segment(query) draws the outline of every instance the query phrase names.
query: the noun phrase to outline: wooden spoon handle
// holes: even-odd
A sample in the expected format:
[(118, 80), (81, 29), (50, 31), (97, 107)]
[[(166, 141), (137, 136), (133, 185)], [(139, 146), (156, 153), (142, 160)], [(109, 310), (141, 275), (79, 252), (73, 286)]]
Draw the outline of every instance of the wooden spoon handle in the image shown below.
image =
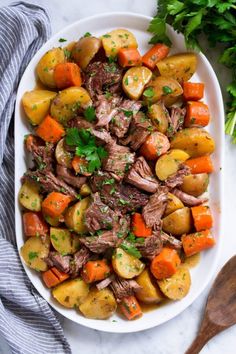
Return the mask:
[(205, 337), (203, 333), (199, 333), (199, 334), (188, 349), (185, 353), (186, 354), (198, 354), (204, 346), (208, 341), (210, 339), (206, 334)]

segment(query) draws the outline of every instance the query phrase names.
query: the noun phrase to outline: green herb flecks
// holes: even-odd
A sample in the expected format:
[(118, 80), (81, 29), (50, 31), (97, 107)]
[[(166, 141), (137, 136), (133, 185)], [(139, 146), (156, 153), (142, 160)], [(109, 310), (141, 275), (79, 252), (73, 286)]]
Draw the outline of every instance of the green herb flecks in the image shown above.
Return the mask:
[(29, 261), (31, 261), (38, 257), (38, 252), (32, 252), (32, 251), (28, 253), (28, 257)]
[(168, 86), (164, 86), (163, 85), (162, 90), (165, 96), (166, 95), (173, 93), (173, 90)]
[(60, 43), (68, 41), (66, 40), (68, 39), (61, 38), (58, 40)]
[(84, 115), (87, 121), (91, 122), (95, 120), (96, 118), (95, 110), (94, 107), (90, 106), (86, 108), (84, 112)]
[(154, 91), (153, 87), (148, 87), (143, 93), (143, 95), (149, 99), (153, 97), (154, 95)]
[(127, 242), (122, 242), (124, 243), (121, 243), (120, 247), (126, 252), (131, 255), (137, 258), (141, 258), (141, 253), (139, 251), (134, 245), (126, 243)]

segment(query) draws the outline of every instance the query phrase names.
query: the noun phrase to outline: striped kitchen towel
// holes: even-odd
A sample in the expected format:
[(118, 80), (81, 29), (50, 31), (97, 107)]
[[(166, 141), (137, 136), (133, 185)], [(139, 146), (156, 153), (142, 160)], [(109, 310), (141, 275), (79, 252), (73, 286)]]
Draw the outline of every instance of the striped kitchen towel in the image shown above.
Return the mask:
[(0, 140), (0, 332), (7, 341), (13, 353), (30, 354), (43, 354), (72, 353), (65, 337), (61, 326), (55, 314), (45, 300), (42, 299), (31, 284), (24, 271), (20, 261), (16, 247), (14, 219), (14, 155), (13, 116), (16, 93), (20, 78), (31, 58), (47, 39), (50, 35), (50, 20), (45, 10), (37, 5), (22, 2), (18, 2), (0, 9)]

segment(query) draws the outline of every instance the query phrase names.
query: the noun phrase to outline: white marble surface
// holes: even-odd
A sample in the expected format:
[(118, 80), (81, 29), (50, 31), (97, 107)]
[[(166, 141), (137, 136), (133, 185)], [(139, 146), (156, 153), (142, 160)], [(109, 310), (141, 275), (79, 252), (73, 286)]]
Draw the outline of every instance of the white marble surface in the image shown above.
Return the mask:
[[(71, 346), (73, 354), (78, 354), (82, 353), (91, 354), (121, 354), (125, 353), (134, 354), (183, 354), (196, 335), (204, 306), (209, 289), (209, 286), (196, 302), (180, 315), (161, 326), (145, 331), (132, 334), (110, 334), (88, 329), (63, 318), (62, 322), (65, 334)], [(53, 34), (71, 23), (85, 17), (104, 12), (115, 11), (126, 11), (150, 15), (155, 15), (156, 4), (155, 0), (69, 0), (65, 1), (61, 0), (37, 0), (34, 2), (48, 7), (51, 17)], [(236, 166), (236, 146), (232, 146), (226, 138), (225, 155), (225, 208), (224, 213), (225, 217), (224, 228), (224, 233), (220, 236), (224, 239), (222, 253), (218, 263), (218, 270), (233, 255), (236, 253), (236, 239), (234, 227), (234, 222), (236, 207), (236, 190), (235, 186)], [(209, 342), (201, 352), (203, 354), (235, 354), (236, 350), (236, 325), (216, 337)], [(223, 88), (227, 80), (228, 74), (225, 69), (216, 63), (217, 53), (214, 49), (209, 52), (207, 50), (208, 57), (213, 65)], [(6, 354), (10, 353), (9, 349), (4, 340), (0, 338), (0, 354)], [(0, 7), (13, 2), (8, 0), (0, 0)]]

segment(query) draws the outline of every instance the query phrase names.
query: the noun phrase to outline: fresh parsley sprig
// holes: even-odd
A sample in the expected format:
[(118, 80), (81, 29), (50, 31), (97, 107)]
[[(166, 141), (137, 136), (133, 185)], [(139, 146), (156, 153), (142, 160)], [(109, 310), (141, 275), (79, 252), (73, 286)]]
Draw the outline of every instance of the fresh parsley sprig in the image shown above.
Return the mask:
[(88, 161), (88, 166), (87, 168), (88, 172), (92, 173), (96, 170), (100, 168), (102, 164), (102, 159), (107, 158), (107, 151), (101, 146), (97, 146), (95, 138), (88, 129), (68, 128), (66, 134), (66, 144), (76, 147), (76, 155), (83, 157)]
[(153, 34), (150, 43), (154, 44), (158, 42), (162, 42), (168, 45), (172, 45), (167, 33), (167, 23), (171, 25), (177, 32), (183, 33), (187, 48), (197, 50), (201, 50), (201, 35), (204, 34), (208, 40), (210, 47), (215, 47), (220, 42), (222, 51), (219, 61), (232, 70), (233, 82), (226, 88), (230, 99), (228, 104), (225, 127), (225, 132), (233, 137), (233, 143), (236, 143), (236, 0), (159, 0), (157, 14), (150, 23), (148, 30)]

